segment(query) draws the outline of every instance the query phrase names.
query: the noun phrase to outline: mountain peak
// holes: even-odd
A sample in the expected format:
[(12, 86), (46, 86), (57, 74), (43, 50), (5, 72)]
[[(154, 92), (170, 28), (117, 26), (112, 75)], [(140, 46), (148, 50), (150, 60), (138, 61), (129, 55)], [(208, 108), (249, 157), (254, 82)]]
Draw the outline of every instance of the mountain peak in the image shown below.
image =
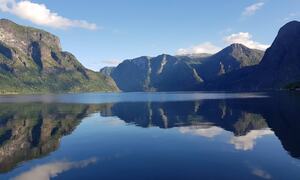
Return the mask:
[(277, 88), (282, 88), (290, 83), (294, 83), (300, 81), (300, 58), (299, 60), (300, 54), (299, 50), (300, 48), (300, 22), (296, 21), (291, 21), (283, 26), (279, 31), (277, 36), (272, 44), (272, 46), (267, 50), (265, 55), (260, 65), (264, 72), (268, 74), (264, 76), (264, 83), (266, 87)]
[(174, 57), (168, 54), (163, 53), (163, 54), (157, 56), (156, 58), (161, 58)]
[(249, 48), (244, 45), (240, 43), (234, 43), (230, 45), (229, 46), (229, 47), (234, 48)]
[[(283, 26), (279, 31), (277, 36), (272, 44), (272, 46), (266, 51), (266, 55), (262, 61), (262, 65), (267, 66), (271, 66), (274, 68), (279, 68), (280, 64), (285, 63), (296, 63), (296, 64), (300, 63), (299, 59), (300, 37), (300, 22), (298, 21), (291, 21)], [(289, 54), (289, 57), (285, 56)]]
[(296, 38), (300, 36), (300, 22), (298, 21), (291, 21), (286, 24), (279, 30), (277, 38), (282, 38), (280, 37), (284, 38), (288, 37), (292, 38)]
[(242, 55), (247, 55), (247, 56), (252, 54), (255, 53), (263, 54), (263, 51), (255, 49), (252, 49), (242, 44), (238, 43), (234, 43), (226, 47), (215, 55), (226, 55), (230, 54), (235, 57), (238, 57)]
[(300, 24), (300, 22), (295, 20), (293, 21), (291, 21), (285, 24), (281, 29), (286, 29), (284, 28), (295, 26), (299, 26)]

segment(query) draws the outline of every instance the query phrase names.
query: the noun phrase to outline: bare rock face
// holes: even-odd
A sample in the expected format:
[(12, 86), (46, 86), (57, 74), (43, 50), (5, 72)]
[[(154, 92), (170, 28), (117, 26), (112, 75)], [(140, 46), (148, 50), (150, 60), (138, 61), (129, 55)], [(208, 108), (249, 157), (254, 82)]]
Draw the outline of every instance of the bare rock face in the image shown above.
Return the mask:
[[(61, 51), (61, 47), (59, 38), (47, 32), (40, 30), (28, 27), (24, 27), (6, 19), (0, 19), (0, 40), (7, 48), (12, 49), (12, 55), (7, 58), (11, 59), (15, 59), (13, 60), (24, 62), (23, 64), (24, 66), (28, 65), (32, 65), (31, 68), (35, 65), (39, 68), (49, 68), (57, 64), (51, 61), (55, 59), (51, 56)], [(27, 57), (31, 57), (34, 62), (34, 64), (26, 63)]]
[(113, 80), (108, 77), (104, 77), (102, 74), (94, 72), (85, 68), (71, 53), (62, 51), (59, 38), (49, 33), (42, 30), (19, 25), (11, 21), (4, 19), (0, 19), (0, 85), (3, 87), (0, 93), (14, 93), (67, 92), (94, 91), (114, 91), (118, 90)]
[(40, 30), (28, 27), (23, 27), (9, 20), (5, 19), (1, 19), (0, 22), (0, 30), (1, 34), (0, 36), (0, 40), (9, 46), (15, 47), (16, 48), (24, 53), (27, 53), (29, 48), (33, 42), (38, 42), (38, 43), (47, 45), (48, 47), (56, 50), (61, 51), (60, 41), (58, 37), (49, 33), (45, 31)]

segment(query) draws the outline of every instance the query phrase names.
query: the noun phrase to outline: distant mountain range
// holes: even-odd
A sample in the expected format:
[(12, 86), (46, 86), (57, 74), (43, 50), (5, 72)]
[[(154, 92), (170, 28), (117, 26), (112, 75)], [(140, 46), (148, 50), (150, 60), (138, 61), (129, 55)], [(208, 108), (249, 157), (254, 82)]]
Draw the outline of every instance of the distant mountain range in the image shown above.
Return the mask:
[(38, 93), (61, 92), (78, 92), (101, 91), (114, 91), (118, 89), (114, 82), (110, 77), (104, 76), (100, 73), (94, 72), (85, 68), (71, 53), (62, 51), (59, 38), (45, 31), (29, 27), (22, 26), (5, 19), (1, 19), (0, 24), (0, 94), (13, 93)]
[(208, 82), (226, 74), (249, 66), (259, 64), (264, 54), (263, 51), (248, 48), (241, 44), (232, 44), (214, 55), (192, 56), (173, 56), (164, 54), (153, 58), (151, 57), (141, 57), (134, 59), (124, 61), (116, 67), (105, 67), (99, 71), (105, 75), (111, 76), (115, 81), (119, 88), (124, 91), (188, 91), (199, 90), (202, 86)]
[(265, 52), (258, 50), (249, 48), (241, 44), (232, 44), (214, 55), (186, 56), (180, 56), (162, 55), (155, 57), (141, 57), (129, 60), (125, 60), (116, 67), (105, 67), (99, 71), (105, 75), (112, 77), (120, 89), (124, 91), (188, 91), (207, 90), (222, 91), (226, 90), (231, 91), (247, 91), (270, 90), (278, 90), (288, 88), (295, 89), (300, 88), (300, 22), (292, 21), (281, 28), (275, 40), (270, 48)]

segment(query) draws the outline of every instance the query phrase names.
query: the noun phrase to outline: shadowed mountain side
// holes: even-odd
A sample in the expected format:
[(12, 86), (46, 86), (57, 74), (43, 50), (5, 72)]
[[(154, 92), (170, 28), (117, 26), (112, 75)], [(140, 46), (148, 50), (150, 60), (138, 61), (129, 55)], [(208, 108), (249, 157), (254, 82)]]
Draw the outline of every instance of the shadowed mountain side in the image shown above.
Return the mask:
[[(124, 91), (171, 91), (192, 90), (196, 88), (202, 81), (201, 77), (197, 73), (194, 68), (173, 56), (167, 55), (161, 55), (154, 58), (148, 57), (140, 57), (135, 59), (129, 60), (125, 60), (115, 68), (113, 70), (110, 75), (115, 81), (120, 89)], [(107, 68), (100, 71), (105, 72)]]
[(219, 78), (215, 80), (203, 84), (201, 89), (206, 90), (232, 90), (245, 91), (268, 90), (277, 90), (287, 88), (293, 84), (297, 84), (300, 80), (300, 22), (296, 21), (292, 21), (283, 26), (279, 31), (277, 36), (271, 46), (266, 52), (260, 64), (255, 66), (249, 67), (234, 71)]
[(250, 49), (243, 45), (239, 44), (232, 44), (214, 55), (190, 56), (173, 56), (164, 54), (153, 58), (145, 56), (130, 60), (125, 60), (116, 67), (105, 67), (100, 70), (101, 73), (107, 76), (111, 76), (115, 81), (120, 89), (124, 91), (189, 91), (198, 90), (202, 83), (204, 84), (208, 81), (244, 67), (255, 65), (259, 63), (264, 53), (265, 52), (253, 49)]

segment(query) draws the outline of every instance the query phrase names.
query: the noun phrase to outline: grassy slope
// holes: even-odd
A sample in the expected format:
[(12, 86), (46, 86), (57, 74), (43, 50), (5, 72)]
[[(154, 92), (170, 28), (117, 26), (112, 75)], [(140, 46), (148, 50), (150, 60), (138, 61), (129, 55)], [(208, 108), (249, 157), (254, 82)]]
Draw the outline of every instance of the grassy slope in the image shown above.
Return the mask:
[(108, 91), (115, 91), (117, 90), (112, 81), (99, 73), (89, 72), (90, 79), (88, 80), (84, 78), (80, 72), (76, 71), (67, 71), (59, 73), (45, 74), (41, 74), (35, 71), (24, 71), (21, 77), (17, 77), (9, 73), (4, 72), (0, 72), (0, 94), (21, 94), (44, 93), (72, 92), (85, 92)]

